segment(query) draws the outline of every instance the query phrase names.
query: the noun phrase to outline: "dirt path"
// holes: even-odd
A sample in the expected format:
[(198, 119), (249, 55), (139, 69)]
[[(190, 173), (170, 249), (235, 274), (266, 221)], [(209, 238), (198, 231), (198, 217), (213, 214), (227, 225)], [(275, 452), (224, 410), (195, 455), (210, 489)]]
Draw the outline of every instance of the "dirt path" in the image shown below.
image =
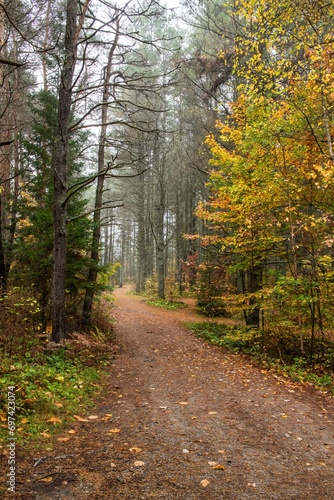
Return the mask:
[(30, 482), (18, 485), (22, 498), (50, 499), (130, 500), (149, 499), (191, 500), (278, 499), (334, 499), (334, 421), (333, 401), (308, 388), (299, 387), (251, 365), (246, 358), (226, 352), (197, 338), (182, 328), (180, 321), (194, 317), (191, 311), (167, 311), (147, 306), (140, 298), (126, 294), (124, 288), (116, 291), (117, 344), (118, 348), (109, 383), (95, 413), (100, 418), (86, 422), (78, 422), (75, 427), (76, 432), (68, 442), (56, 443), (53, 452), (37, 454), (31, 460), (47, 455), (36, 467), (24, 471)]

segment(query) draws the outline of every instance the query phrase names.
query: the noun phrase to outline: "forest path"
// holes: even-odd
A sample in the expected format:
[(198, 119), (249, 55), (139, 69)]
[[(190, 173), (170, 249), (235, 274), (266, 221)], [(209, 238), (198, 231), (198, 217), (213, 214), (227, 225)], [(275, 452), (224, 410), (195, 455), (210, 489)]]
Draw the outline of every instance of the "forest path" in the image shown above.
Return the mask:
[(191, 308), (178, 311), (168, 311), (148, 306), (141, 297), (126, 294), (128, 287), (116, 290), (116, 306), (111, 315), (116, 316), (117, 352), (104, 395), (97, 400), (96, 420), (75, 424), (76, 433), (66, 442), (57, 442), (45, 461), (30, 470), (31, 483), (24, 498), (49, 499), (131, 500), (148, 499), (192, 500), (291, 499), (334, 500), (334, 423), (333, 400), (307, 387), (301, 387), (253, 365), (246, 357), (233, 354), (197, 338), (183, 328), (181, 322), (196, 318)]

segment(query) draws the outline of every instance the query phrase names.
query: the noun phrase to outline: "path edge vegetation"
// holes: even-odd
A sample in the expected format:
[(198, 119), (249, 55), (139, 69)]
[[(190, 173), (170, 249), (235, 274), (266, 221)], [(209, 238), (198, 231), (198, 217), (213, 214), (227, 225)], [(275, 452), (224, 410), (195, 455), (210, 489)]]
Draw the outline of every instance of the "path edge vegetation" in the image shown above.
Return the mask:
[[(334, 381), (333, 372), (327, 364), (326, 360), (309, 366), (306, 359), (289, 350), (290, 346), (286, 345), (283, 353), (284, 340), (287, 344), (292, 341), (288, 334), (284, 336), (284, 332), (277, 338), (277, 332), (273, 333), (253, 328), (248, 326), (230, 325), (223, 324), (212, 321), (205, 321), (201, 322), (186, 322), (183, 324), (185, 328), (198, 337), (202, 338), (213, 344), (238, 354), (246, 355), (251, 358), (252, 362), (260, 365), (266, 369), (290, 379), (293, 382), (310, 385), (324, 393), (334, 397)], [(329, 366), (332, 362), (332, 358), (328, 362)], [(334, 347), (332, 346), (332, 357)]]
[[(35, 320), (38, 309), (36, 301), (21, 297), (19, 290), (16, 296), (7, 298), (8, 325), (11, 324), (11, 330), (7, 330), (8, 343), (3, 342), (0, 351), (0, 383), (3, 388), (15, 387), (15, 432), (18, 446), (22, 449), (33, 449), (37, 448), (52, 449), (54, 436), (70, 430), (72, 424), (94, 411), (96, 397), (101, 393), (108, 376), (108, 370), (114, 358), (115, 340), (113, 325), (113, 318), (108, 315), (113, 297), (108, 293), (95, 302), (92, 319), (92, 327), (89, 332), (73, 332), (59, 344), (49, 342), (48, 336), (40, 330)], [(0, 442), (5, 443), (8, 435), (6, 390), (0, 393)], [(4, 317), (7, 309), (3, 307)], [(20, 328), (20, 335), (16, 334)]]

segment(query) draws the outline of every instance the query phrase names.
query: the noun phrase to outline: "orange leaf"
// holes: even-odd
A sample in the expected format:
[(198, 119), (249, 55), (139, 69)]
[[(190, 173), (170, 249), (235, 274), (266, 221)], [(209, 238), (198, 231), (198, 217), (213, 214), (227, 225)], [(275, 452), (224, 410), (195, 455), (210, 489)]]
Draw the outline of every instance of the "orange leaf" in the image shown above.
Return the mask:
[(84, 422), (88, 422), (88, 419), (85, 419), (77, 415), (73, 415), (73, 416), (77, 421)]
[(41, 434), (40, 435), (45, 438), (50, 438), (51, 436), (48, 432), (44, 431), (39, 433)]
[(57, 417), (51, 417), (51, 418), (47, 420), (47, 422), (54, 423), (60, 423), (62, 422), (61, 419), (60, 419)]

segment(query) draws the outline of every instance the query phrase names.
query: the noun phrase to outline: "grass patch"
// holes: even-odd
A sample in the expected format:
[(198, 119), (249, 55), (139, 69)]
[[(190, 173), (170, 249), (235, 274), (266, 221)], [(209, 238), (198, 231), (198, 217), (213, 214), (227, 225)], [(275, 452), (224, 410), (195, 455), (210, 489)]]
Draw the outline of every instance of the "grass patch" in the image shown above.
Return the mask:
[(176, 310), (181, 309), (187, 307), (186, 304), (180, 301), (175, 301), (171, 302), (163, 299), (151, 299), (145, 302), (148, 303), (146, 304), (153, 306), (163, 308), (169, 310)]
[[(198, 323), (188, 323), (184, 325), (197, 336), (204, 338), (212, 343), (236, 352), (248, 354), (266, 367), (273, 369), (289, 377), (294, 381), (309, 383), (318, 388), (334, 395), (334, 379), (333, 375), (334, 363), (334, 343), (329, 341), (317, 343), (312, 361), (300, 355), (298, 336), (292, 334), (288, 331), (270, 332), (255, 329), (251, 327), (244, 327), (227, 325), (210, 322), (202, 322)], [(306, 352), (308, 352), (308, 344), (311, 340), (305, 339)]]
[(1, 419), (0, 440), (9, 436), (6, 421), (7, 387), (15, 386), (15, 416), (16, 430), (15, 434), (18, 444), (22, 445), (32, 440), (38, 441), (60, 431), (63, 426), (74, 420), (72, 415), (92, 406), (91, 396), (96, 392), (102, 372), (93, 366), (85, 366), (82, 359), (75, 360), (65, 348), (61, 348), (54, 354), (46, 356), (38, 356), (33, 358), (28, 352), (24, 358), (10, 358), (6, 356), (1, 359), (0, 384), (5, 390), (1, 391), (0, 398), (0, 403), (3, 410), (0, 415)]

